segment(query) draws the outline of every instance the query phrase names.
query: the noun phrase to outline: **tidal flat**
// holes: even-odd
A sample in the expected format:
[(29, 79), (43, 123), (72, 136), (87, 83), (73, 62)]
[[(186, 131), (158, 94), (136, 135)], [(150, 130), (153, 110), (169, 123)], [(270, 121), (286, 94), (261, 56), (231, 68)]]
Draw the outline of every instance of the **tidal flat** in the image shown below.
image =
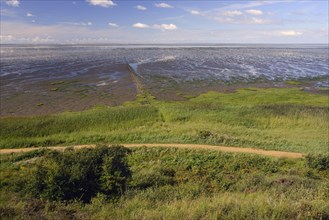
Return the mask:
[(111, 45), (2, 45), (1, 50), (0, 96), (1, 106), (0, 116), (19, 116), (46, 115), (68, 111), (77, 111), (86, 110), (99, 105), (118, 106), (127, 101), (133, 101), (140, 92), (141, 86), (159, 100), (183, 100), (209, 91), (228, 92), (233, 92), (240, 88), (254, 87), (263, 88), (275, 88), (296, 87), (309, 92), (327, 94), (328, 84), (329, 59), (326, 45), (230, 45), (187, 46), (171, 45), (164, 46), (154, 45), (119, 46)]

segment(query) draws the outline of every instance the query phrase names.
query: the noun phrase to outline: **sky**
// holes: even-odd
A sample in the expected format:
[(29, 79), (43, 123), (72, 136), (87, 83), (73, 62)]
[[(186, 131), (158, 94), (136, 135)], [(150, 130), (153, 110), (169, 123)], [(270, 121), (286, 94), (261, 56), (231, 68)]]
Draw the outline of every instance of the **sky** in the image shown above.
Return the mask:
[(329, 30), (328, 19), (329, 4), (327, 0), (274, 0), (252, 1), (243, 0), (239, 1), (199, 0), (184, 1), (174, 0), (154, 1), (156, 0), (140, 1), (116, 0), (59, 0), (55, 1), (49, 0), (0, 0), (1, 4), (0, 13), (1, 17), (0, 36), (1, 44), (13, 43), (24, 44), (34, 43), (39, 44), (101, 44), (105, 43), (122, 44), (161, 44), (184, 43), (274, 43), (278, 44), (293, 43), (309, 43), (328, 44), (328, 34)]

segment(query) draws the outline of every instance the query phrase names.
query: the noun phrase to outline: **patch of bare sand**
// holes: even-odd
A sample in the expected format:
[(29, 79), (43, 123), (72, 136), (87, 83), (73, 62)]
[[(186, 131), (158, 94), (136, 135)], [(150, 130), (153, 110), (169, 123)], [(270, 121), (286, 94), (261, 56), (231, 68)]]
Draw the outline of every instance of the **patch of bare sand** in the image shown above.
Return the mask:
[[(153, 143), (155, 144), (120, 144), (126, 147), (132, 148), (135, 147), (170, 147), (181, 148), (194, 149), (217, 150), (226, 152), (243, 153), (249, 153), (268, 156), (274, 157), (289, 158), (302, 158), (304, 154), (300, 153), (291, 152), (277, 151), (269, 151), (260, 149), (248, 148), (233, 147), (221, 146), (210, 145), (192, 144), (159, 144)], [(42, 147), (35, 147), (33, 148), (10, 149), (0, 149), (0, 154), (4, 154), (17, 153), (27, 152), (39, 149)], [(74, 149), (88, 148), (92, 148), (97, 145), (73, 145)], [(51, 146), (46, 149), (59, 150), (64, 150), (66, 146)]]

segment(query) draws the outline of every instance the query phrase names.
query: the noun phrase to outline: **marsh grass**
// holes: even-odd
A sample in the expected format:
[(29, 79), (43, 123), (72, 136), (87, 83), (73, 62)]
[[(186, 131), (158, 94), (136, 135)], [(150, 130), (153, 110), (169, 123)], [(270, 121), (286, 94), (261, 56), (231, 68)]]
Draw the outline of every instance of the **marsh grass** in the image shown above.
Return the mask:
[(301, 85), (301, 82), (289, 80), (285, 81), (286, 84), (291, 85), (297, 85), (295, 86)]
[(235, 93), (223, 93), (209, 92), (188, 100), (168, 102), (156, 100), (147, 93), (139, 94), (135, 102), (127, 102), (124, 106), (112, 107), (100, 106), (86, 111), (78, 112), (68, 112), (56, 115), (29, 117), (9, 117), (0, 119), (0, 148), (14, 148), (36, 146), (83, 144), (102, 142), (115, 144), (128, 143), (198, 143), (259, 148), (277, 150), (292, 151), (306, 153), (324, 153), (328, 151), (328, 128), (329, 124), (328, 101), (328, 96), (307, 93), (296, 89), (265, 89), (249, 88), (239, 90)]
[(52, 82), (51, 85), (58, 85), (66, 83), (63, 81), (55, 81), (57, 82)]

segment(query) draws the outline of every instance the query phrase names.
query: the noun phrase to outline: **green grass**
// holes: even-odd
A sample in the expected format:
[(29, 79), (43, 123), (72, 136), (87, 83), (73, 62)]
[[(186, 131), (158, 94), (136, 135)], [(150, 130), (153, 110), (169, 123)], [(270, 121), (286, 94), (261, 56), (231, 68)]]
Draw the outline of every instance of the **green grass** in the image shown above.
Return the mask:
[[(167, 148), (134, 148), (127, 159), (132, 173), (132, 177), (127, 186), (127, 191), (119, 198), (112, 200), (101, 194), (93, 198), (90, 203), (83, 203), (79, 201), (65, 202), (53, 202), (32, 197), (27, 192), (23, 190), (31, 178), (31, 170), (35, 168), (35, 163), (23, 163), (33, 156), (40, 157), (48, 151), (2, 156), (0, 166), (2, 173), (0, 177), (0, 207), (2, 219), (20, 218), (25, 219), (37, 218), (52, 219), (69, 219), (74, 217), (79, 219), (220, 219), (326, 219), (329, 215), (329, 173), (328, 167), (318, 169), (314, 164), (316, 157), (310, 160), (302, 159), (280, 159), (254, 155), (226, 153), (213, 151)], [(329, 156), (320, 157), (321, 161)]]
[(125, 143), (198, 143), (258, 148), (265, 149), (290, 151), (306, 153), (323, 153), (328, 152), (328, 129), (329, 125), (328, 102), (328, 96), (307, 93), (298, 89), (264, 89), (251, 88), (239, 90), (235, 93), (223, 93), (209, 92), (188, 100), (171, 102), (159, 101), (146, 94), (137, 96), (137, 100), (118, 107), (97, 107), (87, 111), (79, 112), (68, 112), (50, 116), (28, 117), (9, 117), (0, 119), (0, 148), (18, 148), (23, 147), (96, 143), (100, 142), (116, 144)]
[(301, 85), (301, 82), (289, 80), (284, 82), (289, 85), (295, 85), (298, 86), (296, 85)]
[(52, 82), (51, 85), (59, 85), (64, 83), (64, 81), (55, 81), (57, 82)]

